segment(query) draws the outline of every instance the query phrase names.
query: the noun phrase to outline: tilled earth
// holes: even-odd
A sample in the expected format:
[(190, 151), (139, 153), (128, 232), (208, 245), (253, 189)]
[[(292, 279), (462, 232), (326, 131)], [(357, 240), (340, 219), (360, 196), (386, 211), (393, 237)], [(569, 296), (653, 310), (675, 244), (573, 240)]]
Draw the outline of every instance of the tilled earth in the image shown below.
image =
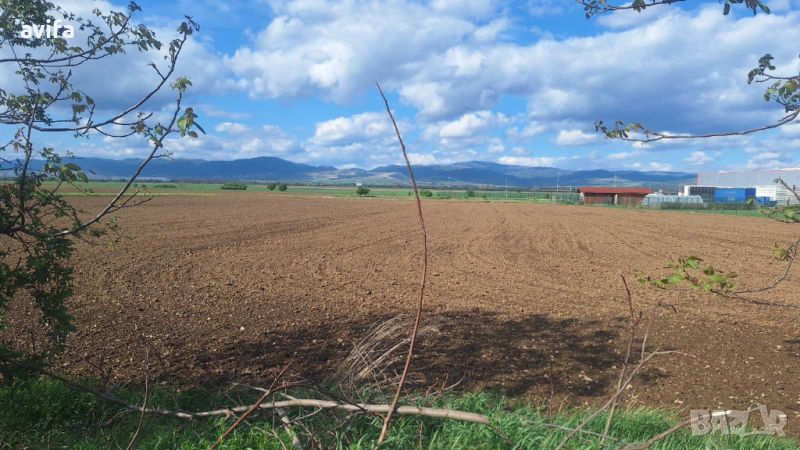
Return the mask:
[[(693, 355), (656, 357), (634, 382), (627, 395), (629, 404), (689, 408), (743, 409), (757, 402), (788, 413), (790, 430), (796, 435), (800, 421), (800, 309), (757, 306), (691, 290), (663, 291), (635, 284), (635, 272), (661, 273), (668, 260), (692, 254), (738, 274), (741, 287), (766, 286), (781, 275), (786, 266), (771, 255), (775, 243), (788, 244), (798, 237), (798, 227), (758, 218), (534, 204), (432, 201), (423, 203), (429, 240), (430, 267), (424, 321), (439, 330), (423, 340), (413, 366), (419, 386), (459, 382), (458, 390), (490, 389), (543, 402), (577, 404), (597, 402), (613, 389), (626, 345), (628, 309), (620, 274), (630, 279), (637, 309), (647, 311), (656, 300), (673, 306), (659, 310), (648, 341), (648, 349), (675, 350)], [(231, 382), (267, 384), (292, 357), (292, 374), (314, 380), (326, 380), (369, 327), (400, 313), (413, 313), (419, 286), (421, 243), (413, 202), (397, 200), (305, 198), (249, 193), (202, 196), (165, 196), (121, 215), (120, 222), (126, 237), (112, 246), (80, 245), (77, 261), (77, 293), (70, 302), (78, 327), (58, 365), (72, 374), (136, 383), (144, 381), (144, 347), (150, 348), (149, 378), (183, 388), (227, 385)], [(800, 305), (798, 267), (783, 285), (754, 298)], [(100, 206), (104, 198), (79, 199), (87, 211)]]

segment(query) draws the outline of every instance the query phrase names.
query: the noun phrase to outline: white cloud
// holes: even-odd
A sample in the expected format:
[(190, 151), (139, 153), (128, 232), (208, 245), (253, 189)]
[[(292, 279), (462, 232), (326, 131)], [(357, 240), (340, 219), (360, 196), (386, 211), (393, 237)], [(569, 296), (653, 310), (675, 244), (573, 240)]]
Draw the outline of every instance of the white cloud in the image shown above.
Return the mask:
[(794, 137), (800, 137), (800, 122), (796, 122), (789, 124), (785, 125), (780, 128), (780, 132), (785, 136)]
[(650, 162), (647, 166), (649, 170), (654, 171), (671, 171), (674, 169), (673, 168), (672, 164), (667, 163), (655, 162)]
[[(479, 37), (478, 30), (499, 19), (494, 28), (502, 29), (509, 13), (485, 1), (452, 8), (453, 2), (426, 4), (402, 1), (357, 1), (335, 4), (321, 0), (292, 7), (278, 5), (275, 17), (251, 46), (241, 48), (227, 60), (249, 94), (258, 97), (288, 97), (317, 95), (347, 103), (357, 94), (373, 90), (373, 80), (379, 79), (388, 90), (399, 93), (402, 102), (415, 108), (425, 120), (453, 120), (467, 113), (492, 109), (503, 96), (515, 96), (528, 100), (531, 119), (546, 123), (568, 119), (584, 123), (600, 119), (640, 120), (652, 128), (692, 132), (739, 128), (771, 122), (781, 112), (761, 99), (762, 86), (746, 85), (746, 74), (760, 55), (769, 50), (779, 62), (794, 64), (800, 33), (800, 15), (795, 10), (784, 15), (722, 16), (719, 4), (708, 5), (690, 13), (675, 7), (651, 9), (653, 13), (610, 15), (601, 22), (614, 28), (594, 36), (539, 41), (532, 43), (511, 43), (494, 31)], [(559, 4), (537, 1), (528, 6), (542, 13)]]
[(340, 101), (347, 101), (354, 95), (374, 88), (374, 81), (379, 79), (386, 87), (397, 86), (399, 81), (408, 79), (419, 70), (422, 55), (444, 52), (461, 42), (478, 28), (468, 17), (488, 13), (486, 2), (463, 2), (470, 4), (460, 6), (455, 2), (439, 2), (432, 6), (402, 2), (368, 2), (364, 1), (342, 2), (311, 1), (296, 3), (275, 2), (272, 6), (276, 15), (266, 28), (260, 32), (252, 46), (239, 49), (225, 61), (242, 81), (242, 85), (252, 97), (286, 97), (319, 94)]
[(775, 169), (788, 167), (793, 164), (794, 158), (792, 154), (787, 152), (771, 151), (763, 151), (756, 154), (747, 162), (746, 169)]
[(548, 157), (536, 157), (514, 156), (503, 156), (497, 160), (503, 164), (539, 167), (551, 167), (564, 160), (564, 158)]
[(713, 160), (712, 156), (707, 155), (705, 151), (693, 151), (684, 161), (694, 166), (699, 166), (707, 164)]
[(599, 134), (593, 133), (588, 133), (578, 129), (574, 129), (570, 130), (561, 130), (556, 137), (555, 141), (557, 145), (564, 146), (570, 146), (583, 145), (598, 141), (599, 139)]
[(609, 154), (605, 159), (612, 160), (622, 160), (634, 158), (642, 156), (644, 152), (640, 150), (625, 152), (620, 152)]
[(411, 164), (420, 165), (428, 165), (435, 164), (438, 162), (435, 156), (431, 154), (409, 153), (408, 156)]
[(433, 0), (431, 3), (433, 10), (464, 17), (473, 17), (480, 18), (485, 17), (493, 13), (495, 9), (495, 2), (491, 0)]
[(456, 120), (443, 124), (438, 131), (438, 136), (445, 139), (454, 138), (462, 138), (475, 136), (476, 134), (484, 132), (496, 126), (504, 124), (508, 122), (508, 118), (502, 113), (494, 113), (490, 111), (477, 111), (479, 112), (466, 114)]
[(489, 140), (489, 145), (487, 151), (491, 154), (497, 154), (504, 153), (506, 149), (505, 146), (501, 140), (497, 138), (493, 138)]
[(315, 133), (311, 140), (313, 143), (325, 145), (337, 144), (338, 145), (380, 138), (392, 137), (394, 132), (390, 120), (386, 114), (374, 112), (368, 112), (346, 117), (340, 117), (322, 122), (317, 124)]
[(243, 124), (234, 122), (224, 122), (217, 124), (214, 128), (215, 131), (220, 132), (232, 134), (242, 134), (247, 132), (250, 130), (249, 127)]
[(517, 140), (528, 140), (541, 134), (548, 130), (548, 126), (540, 122), (534, 121), (530, 121), (525, 127), (520, 130), (519, 128), (515, 127), (508, 129), (507, 134), (510, 137)]

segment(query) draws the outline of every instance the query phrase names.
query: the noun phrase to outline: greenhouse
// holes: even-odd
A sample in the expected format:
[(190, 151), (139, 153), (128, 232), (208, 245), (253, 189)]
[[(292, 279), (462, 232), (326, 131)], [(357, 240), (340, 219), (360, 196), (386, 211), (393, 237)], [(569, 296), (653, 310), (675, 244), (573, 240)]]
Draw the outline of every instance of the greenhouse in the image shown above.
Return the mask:
[(676, 195), (654, 194), (649, 194), (643, 198), (642, 206), (651, 207), (657, 207), (661, 205), (701, 205), (704, 203), (702, 197), (699, 195)]

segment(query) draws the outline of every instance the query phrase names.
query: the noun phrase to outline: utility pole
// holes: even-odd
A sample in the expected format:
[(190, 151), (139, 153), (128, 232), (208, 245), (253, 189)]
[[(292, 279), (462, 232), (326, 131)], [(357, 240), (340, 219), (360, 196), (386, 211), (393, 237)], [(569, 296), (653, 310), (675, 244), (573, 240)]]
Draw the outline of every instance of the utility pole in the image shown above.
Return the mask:
[(557, 171), (557, 181), (556, 192), (559, 192), (560, 184), (560, 173), (561, 172)]
[(507, 199), (508, 195), (508, 175), (506, 172), (505, 177), (505, 196)]

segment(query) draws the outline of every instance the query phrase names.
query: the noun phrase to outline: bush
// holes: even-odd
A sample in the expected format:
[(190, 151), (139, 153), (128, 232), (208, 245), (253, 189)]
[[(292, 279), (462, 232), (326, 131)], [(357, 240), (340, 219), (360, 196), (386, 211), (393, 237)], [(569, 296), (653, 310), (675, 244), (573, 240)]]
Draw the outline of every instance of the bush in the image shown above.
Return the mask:
[(224, 183), (221, 187), (221, 189), (226, 190), (247, 190), (247, 185), (243, 183)]
[(156, 188), (161, 189), (175, 189), (178, 187), (174, 184), (156, 184), (152, 187)]
[(433, 196), (433, 193), (429, 190), (422, 190), (419, 192), (420, 196), (424, 197), (429, 198)]
[(287, 191), (288, 187), (287, 185), (282, 183), (283, 184), (278, 185), (278, 187), (277, 187), (279, 191), (283, 192)]
[(361, 196), (365, 196), (370, 193), (370, 189), (362, 186), (358, 186), (356, 190), (357, 195)]
[(466, 195), (468, 198), (472, 198), (476, 196), (476, 195), (475, 191), (471, 190), (467, 190), (466, 193)]
[(275, 191), (273, 190), (277, 187), (276, 183), (268, 183), (267, 185), (267, 189), (271, 191)]

